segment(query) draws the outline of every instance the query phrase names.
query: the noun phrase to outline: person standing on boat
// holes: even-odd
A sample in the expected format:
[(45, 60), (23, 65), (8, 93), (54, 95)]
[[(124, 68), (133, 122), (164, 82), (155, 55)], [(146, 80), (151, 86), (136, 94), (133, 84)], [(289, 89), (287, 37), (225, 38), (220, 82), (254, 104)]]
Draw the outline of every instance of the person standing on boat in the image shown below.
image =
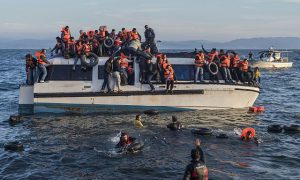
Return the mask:
[(119, 61), (120, 67), (120, 73), (121, 81), (122, 85), (127, 85), (128, 83), (128, 74), (127, 72), (128, 68), (128, 64), (129, 66), (127, 56), (123, 53), (121, 53)]
[(221, 70), (223, 77), (225, 81), (225, 83), (232, 82), (232, 79), (229, 68), (230, 66), (230, 58), (229, 54), (224, 53), (224, 51), (222, 48), (220, 51), (219, 57), (221, 65)]
[(50, 62), (47, 60), (46, 55), (46, 51), (45, 49), (41, 49), (41, 50), (36, 52), (35, 55), (37, 57), (38, 67), (38, 74), (36, 80), (38, 82), (40, 75), (42, 72), (42, 76), (39, 82), (42, 83), (46, 82), (45, 81), (45, 79), (47, 75), (47, 71), (46, 67), (50, 65)]
[(155, 76), (157, 74), (157, 70), (155, 65), (152, 63), (151, 59), (147, 59), (146, 63), (145, 67), (146, 66), (145, 70), (146, 70), (147, 83), (148, 83), (151, 89), (151, 92), (155, 91), (155, 89), (151, 81), (154, 75)]
[[(208, 67), (209, 65), (209, 64), (213, 62), (214, 63), (218, 63), (219, 59), (218, 57), (218, 53), (216, 49), (217, 48), (212, 48), (210, 52), (206, 51), (202, 45), (202, 49), (205, 55), (205, 57), (208, 63)], [(219, 73), (215, 74), (212, 74), (214, 73), (210, 72), (210, 79), (213, 83), (216, 79), (217, 83), (219, 83), (218, 74)]]
[(121, 87), (121, 83), (120, 70), (121, 72), (119, 61), (118, 59), (114, 59), (113, 62), (113, 71), (112, 76), (114, 79), (114, 83), (113, 90), (115, 93), (115, 86), (117, 86), (118, 90), (117, 92), (119, 93), (122, 92)]
[(231, 68), (231, 74), (234, 80), (238, 83), (240, 82), (240, 72), (239, 68), (240, 60), (239, 55), (236, 53), (235, 52), (232, 58), (231, 56), (230, 70)]
[(61, 38), (63, 42), (63, 51), (64, 51), (70, 38), (71, 38), (71, 33), (69, 27), (70, 26), (66, 26), (62, 28), (61, 33)]
[(146, 39), (142, 46), (143, 47), (150, 46), (151, 48), (151, 53), (153, 54), (157, 54), (158, 52), (158, 50), (156, 46), (155, 39), (155, 35), (154, 30), (147, 25), (145, 25), (145, 33), (144, 31), (145, 39)]
[(250, 79), (248, 71), (249, 68), (249, 64), (247, 59), (245, 58), (240, 64), (241, 76), (242, 82), (245, 83), (248, 81), (248, 83), (250, 83)]
[(25, 57), (26, 61), (26, 77), (27, 75), (26, 84), (29, 85), (33, 85), (34, 83), (34, 79), (36, 75), (35, 75), (37, 64), (37, 59), (33, 57), (32, 56), (31, 54), (27, 54)]
[(165, 69), (164, 76), (166, 80), (167, 84), (166, 91), (167, 94), (170, 90), (170, 93), (173, 93), (174, 80), (175, 76), (174, 71), (171, 65), (169, 64), (168, 64)]
[(200, 75), (200, 82), (204, 82), (204, 76), (203, 78), (204, 73), (203, 68), (205, 64), (205, 57), (203, 51), (198, 51), (200, 52), (196, 54), (195, 61), (194, 60), (195, 64), (195, 75), (194, 82), (197, 83), (199, 75)]
[(106, 87), (107, 87), (107, 91), (108, 89), (107, 93), (110, 93), (111, 91), (110, 82), (111, 76), (112, 78), (113, 68), (113, 58), (110, 57), (106, 62), (104, 66), (104, 81), (102, 85), (101, 91), (104, 92)]

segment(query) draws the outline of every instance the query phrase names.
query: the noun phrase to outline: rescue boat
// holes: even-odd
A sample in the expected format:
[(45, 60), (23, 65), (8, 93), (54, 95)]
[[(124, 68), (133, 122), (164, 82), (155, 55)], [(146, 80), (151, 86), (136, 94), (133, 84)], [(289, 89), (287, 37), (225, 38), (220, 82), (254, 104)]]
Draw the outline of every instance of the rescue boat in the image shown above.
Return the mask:
[(207, 80), (203, 83), (194, 83), (194, 58), (179, 58), (173, 57), (168, 59), (174, 69), (177, 79), (174, 86), (173, 93), (166, 93), (166, 84), (157, 83), (153, 82), (156, 91), (151, 92), (148, 84), (144, 84), (139, 81), (139, 64), (133, 60), (134, 76), (134, 81), (133, 85), (122, 86), (123, 93), (108, 93), (100, 92), (101, 87), (104, 80), (104, 67), (107, 57), (98, 57), (98, 64), (94, 66), (89, 70), (85, 71), (80, 71), (80, 61), (78, 64), (75, 71), (71, 70), (75, 59), (65, 59), (61, 57), (55, 57), (49, 60), (52, 64), (48, 69), (48, 75), (45, 83), (36, 83), (32, 86), (24, 85), (20, 85), (20, 93), (19, 97), (20, 113), (28, 111), (28, 107), (32, 107), (33, 113), (43, 113), (47, 112), (54, 113), (62, 113), (66, 112), (79, 113), (104, 112), (142, 112), (149, 109), (161, 111), (181, 111), (190, 110), (213, 109), (244, 108), (246, 110), (253, 105), (260, 93), (259, 87), (242, 84), (228, 84), (221, 80), (220, 83), (212, 83)]
[[(275, 50), (272, 48), (271, 48), (268, 50), (259, 52), (259, 59), (255, 60), (249, 60), (249, 64), (250, 63), (252, 67), (257, 67), (262, 69), (279, 68), (288, 68), (292, 67), (293, 63), (294, 62), (289, 62), (288, 55), (289, 52), (293, 52), (291, 51), (283, 51)], [(283, 55), (284, 53), (285, 55), (285, 56)]]

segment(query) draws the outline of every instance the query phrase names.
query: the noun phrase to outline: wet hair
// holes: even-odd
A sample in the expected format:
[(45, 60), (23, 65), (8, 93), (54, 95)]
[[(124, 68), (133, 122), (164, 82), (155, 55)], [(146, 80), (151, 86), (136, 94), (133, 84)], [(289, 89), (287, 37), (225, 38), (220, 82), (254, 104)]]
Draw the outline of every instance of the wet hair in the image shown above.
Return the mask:
[(136, 119), (137, 119), (142, 116), (139, 114), (137, 116), (136, 114)]
[(193, 149), (195, 150), (192, 150), (191, 154), (191, 158), (194, 160), (200, 159), (201, 156), (199, 151), (197, 149)]
[(177, 117), (176, 116), (172, 116), (172, 122), (177, 122)]

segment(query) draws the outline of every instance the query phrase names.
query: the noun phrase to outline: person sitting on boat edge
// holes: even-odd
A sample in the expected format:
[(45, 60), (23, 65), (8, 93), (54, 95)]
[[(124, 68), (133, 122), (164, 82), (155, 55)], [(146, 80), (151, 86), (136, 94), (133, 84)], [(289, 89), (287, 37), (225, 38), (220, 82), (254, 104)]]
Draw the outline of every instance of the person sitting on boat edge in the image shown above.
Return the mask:
[[(44, 83), (45, 79), (47, 75), (47, 71), (46, 67), (50, 65), (50, 62), (47, 60), (46, 55), (46, 51), (45, 49), (41, 49), (41, 50), (36, 52), (35, 55), (37, 57), (38, 67), (38, 71), (37, 75), (36, 82)], [(39, 78), (41, 73), (42, 75), (42, 76), (39, 82)]]
[(179, 130), (183, 128), (183, 125), (179, 122), (178, 121), (176, 116), (172, 116), (172, 123), (168, 124), (167, 127), (168, 128), (173, 131), (175, 131)]
[(110, 93), (111, 92), (111, 88), (110, 86), (111, 82), (110, 81), (112, 80), (110, 80), (112, 76), (113, 70), (113, 59), (111, 56), (106, 62), (104, 66), (104, 81), (102, 85), (101, 91), (104, 92), (106, 87), (107, 87), (107, 93)]
[(33, 57), (32, 56), (31, 54), (27, 54), (25, 57), (26, 61), (26, 84), (28, 85), (32, 85), (34, 84), (34, 80), (36, 75), (35, 71), (36, 72), (37, 63), (37, 59)]
[(194, 143), (195, 145), (195, 149), (192, 149), (191, 152), (191, 156), (194, 152), (195, 151), (199, 151), (200, 153), (200, 157), (201, 155), (200, 161), (201, 161), (205, 164), (206, 163), (204, 153), (201, 147), (201, 140), (198, 138), (196, 138)]
[(136, 115), (136, 117), (134, 121), (134, 127), (137, 128), (143, 128), (144, 126), (141, 121), (141, 115)]
[(186, 167), (183, 179), (185, 180), (196, 179), (204, 180), (208, 180), (208, 170), (205, 164), (201, 160), (201, 155), (199, 151), (193, 151), (191, 155), (192, 159), (190, 164), (186, 166)]
[(129, 145), (135, 141), (137, 139), (133, 137), (130, 137), (128, 133), (122, 132), (121, 135), (120, 139), (117, 145), (116, 144), (116, 148), (123, 148)]

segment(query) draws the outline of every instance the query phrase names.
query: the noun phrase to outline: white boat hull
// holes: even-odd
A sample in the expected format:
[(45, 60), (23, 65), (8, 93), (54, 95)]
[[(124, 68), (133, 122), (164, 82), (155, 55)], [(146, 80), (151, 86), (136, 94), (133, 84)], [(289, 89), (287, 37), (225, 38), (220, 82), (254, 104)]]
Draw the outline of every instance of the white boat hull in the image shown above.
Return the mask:
[[(159, 90), (153, 93), (149, 92), (150, 91), (125, 92), (121, 94), (87, 93), (36, 93), (33, 98), (34, 106), (34, 113), (45, 112), (65, 112), (67, 111), (84, 113), (97, 112), (120, 112), (139, 111), (149, 109), (177, 111), (178, 110), (190, 110), (213, 109), (243, 108), (247, 108), (253, 105), (259, 94), (259, 88), (246, 86), (218, 84), (201, 84), (197, 85), (193, 84), (189, 85), (176, 85), (174, 94), (166, 94), (163, 89)], [(190, 91), (182, 90), (184, 89), (190, 89)], [(149, 85), (144, 85), (145, 89)]]
[(254, 68), (255, 67), (268, 69), (266, 68), (288, 68), (292, 67), (293, 63), (294, 62), (270, 62), (258, 60), (256, 61), (249, 61), (251, 66)]

